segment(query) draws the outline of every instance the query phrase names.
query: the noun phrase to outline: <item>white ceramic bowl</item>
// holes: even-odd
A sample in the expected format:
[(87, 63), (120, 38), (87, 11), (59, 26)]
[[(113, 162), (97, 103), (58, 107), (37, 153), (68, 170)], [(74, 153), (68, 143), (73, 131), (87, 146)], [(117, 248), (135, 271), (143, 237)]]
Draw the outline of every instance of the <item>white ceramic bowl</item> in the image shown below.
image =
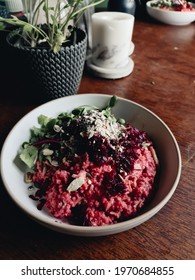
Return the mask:
[[(146, 9), (149, 15), (155, 19), (166, 24), (171, 25), (187, 25), (195, 21), (195, 11), (186, 12), (174, 11), (169, 11), (160, 9), (155, 7), (151, 7), (151, 4), (156, 2), (159, 0), (151, 0), (153, 1), (148, 1), (146, 4)], [(195, 8), (195, 4), (191, 3), (194, 8)]]
[(30, 128), (38, 125), (37, 118), (41, 113), (51, 117), (55, 117), (60, 113), (71, 110), (78, 106), (90, 104), (95, 105), (101, 108), (107, 104), (111, 97), (110, 95), (98, 94), (80, 94), (72, 96), (60, 98), (41, 105), (23, 117), (13, 128), (5, 140), (1, 153), (1, 175), (6, 189), (8, 193), (15, 202), (26, 214), (39, 223), (51, 229), (71, 235), (86, 236), (102, 236), (122, 232), (137, 226), (148, 220), (154, 215), (166, 204), (173, 194), (178, 184), (181, 172), (181, 158), (179, 148), (175, 138), (170, 130), (164, 122), (156, 115), (149, 110), (142, 106), (129, 100), (118, 97), (118, 101), (113, 109), (113, 113), (118, 117), (124, 118), (137, 128), (146, 131), (153, 140), (156, 149), (160, 164), (160, 171), (158, 185), (158, 190), (155, 196), (143, 213), (138, 216), (127, 221), (112, 225), (96, 227), (76, 226), (59, 221), (43, 210), (37, 210), (35, 202), (28, 197), (29, 193), (27, 186), (23, 180), (23, 175), (24, 171), (17, 161), (17, 153), (20, 145), (30, 137)]

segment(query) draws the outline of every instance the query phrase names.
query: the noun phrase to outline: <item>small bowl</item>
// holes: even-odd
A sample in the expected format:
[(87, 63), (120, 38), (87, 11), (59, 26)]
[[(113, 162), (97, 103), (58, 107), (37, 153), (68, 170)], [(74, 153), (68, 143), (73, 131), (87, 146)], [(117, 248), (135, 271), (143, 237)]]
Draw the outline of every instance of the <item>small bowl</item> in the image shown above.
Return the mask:
[(28, 187), (24, 182), (24, 171), (16, 160), (18, 151), (22, 143), (30, 138), (30, 129), (34, 126), (38, 126), (37, 118), (41, 113), (50, 117), (54, 117), (63, 112), (72, 110), (76, 107), (83, 105), (95, 105), (101, 109), (110, 101), (111, 95), (99, 94), (81, 94), (60, 98), (46, 103), (36, 108), (23, 117), (13, 128), (8, 135), (4, 143), (1, 153), (1, 159), (0, 164), (2, 180), (8, 193), (15, 203), (31, 218), (41, 224), (53, 230), (61, 232), (66, 234), (80, 236), (103, 236), (117, 233), (128, 230), (145, 222), (157, 213), (169, 200), (173, 194), (179, 181), (181, 172), (181, 157), (179, 148), (176, 139), (166, 124), (155, 114), (143, 106), (129, 100), (119, 97), (117, 102), (113, 109), (114, 115), (118, 118), (123, 118), (139, 129), (147, 132), (154, 143), (160, 165), (158, 181), (156, 186), (157, 190), (154, 197), (143, 211), (137, 216), (126, 221), (111, 225), (91, 227), (89, 226), (77, 226), (58, 220), (43, 209), (41, 211), (37, 209), (35, 201), (29, 198), (29, 192)]
[[(195, 21), (195, 11), (191, 11), (187, 12), (188, 11), (183, 12), (179, 11), (173, 11), (163, 10), (156, 7), (152, 7), (151, 4), (154, 3), (158, 2), (158, 0), (151, 0), (153, 1), (148, 1), (146, 4), (146, 9), (149, 15), (155, 19), (163, 23), (170, 25), (179, 25), (177, 26), (187, 25)], [(195, 4), (191, 3), (189, 4), (191, 4), (193, 8), (195, 8)]]

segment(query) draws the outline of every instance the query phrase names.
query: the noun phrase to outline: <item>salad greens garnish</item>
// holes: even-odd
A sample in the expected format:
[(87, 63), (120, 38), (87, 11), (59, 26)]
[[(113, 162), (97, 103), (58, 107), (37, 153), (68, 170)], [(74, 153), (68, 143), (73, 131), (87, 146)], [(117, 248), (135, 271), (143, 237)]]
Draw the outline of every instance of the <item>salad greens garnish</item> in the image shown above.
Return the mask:
[(37, 160), (41, 161), (44, 160), (52, 161), (52, 157), (54, 158), (58, 158), (62, 150), (66, 147), (70, 153), (75, 153), (74, 146), (72, 142), (72, 137), (67, 138), (65, 132), (64, 134), (64, 129), (74, 124), (75, 127), (78, 126), (78, 120), (83, 118), (87, 115), (86, 128), (83, 123), (83, 131), (80, 132), (80, 135), (85, 136), (89, 129), (89, 120), (92, 113), (96, 112), (96, 114), (100, 113), (99, 119), (103, 117), (108, 121), (113, 124), (119, 123), (120, 124), (124, 124), (125, 120), (121, 118), (117, 120), (112, 113), (112, 109), (115, 105), (117, 101), (117, 96), (112, 96), (109, 101), (107, 105), (102, 109), (95, 106), (85, 105), (74, 108), (73, 111), (60, 113), (56, 118), (51, 118), (42, 114), (38, 118), (38, 123), (41, 127), (33, 127), (30, 131), (30, 138), (28, 142), (24, 142), (21, 147), (21, 150), (19, 154), (20, 159), (31, 169), (34, 169)]
[(23, 148), (20, 154), (20, 158), (30, 169), (33, 168), (34, 165), (38, 155), (38, 149), (32, 145), (29, 144), (25, 144), (23, 147)]
[(117, 97), (116, 96), (112, 96), (109, 103), (107, 107), (109, 109), (114, 107), (116, 103), (117, 99)]

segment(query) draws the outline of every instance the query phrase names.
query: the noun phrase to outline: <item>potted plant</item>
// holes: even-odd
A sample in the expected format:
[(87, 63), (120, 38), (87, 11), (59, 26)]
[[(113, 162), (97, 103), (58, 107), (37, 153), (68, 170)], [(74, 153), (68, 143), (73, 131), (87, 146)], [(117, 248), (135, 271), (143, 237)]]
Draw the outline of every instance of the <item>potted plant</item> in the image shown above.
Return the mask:
[(39, 80), (40, 85), (43, 89), (43, 93), (47, 99), (53, 99), (64, 96), (75, 94), (78, 90), (84, 67), (87, 45), (87, 35), (84, 30), (77, 28), (77, 23), (79, 19), (87, 9), (103, 2), (105, 0), (35, 0), (35, 4), (33, 0), (23, 0), (24, 10), (26, 13), (27, 21), (21, 20), (15, 16), (7, 18), (0, 17), (0, 30), (8, 30), (7, 41), (14, 51), (15, 55), (20, 57), (20, 62), (25, 61), (23, 68), (27, 71), (26, 67), (32, 70), (36, 80)]

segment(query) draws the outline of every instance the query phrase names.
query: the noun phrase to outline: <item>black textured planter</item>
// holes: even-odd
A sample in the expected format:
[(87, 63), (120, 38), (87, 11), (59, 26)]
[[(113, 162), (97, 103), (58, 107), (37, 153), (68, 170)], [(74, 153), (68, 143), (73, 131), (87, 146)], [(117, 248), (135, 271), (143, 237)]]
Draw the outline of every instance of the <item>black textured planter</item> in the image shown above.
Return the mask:
[(18, 35), (19, 30), (16, 30), (10, 33), (7, 37), (7, 43), (12, 47), (12, 51), (17, 55), (17, 60), (20, 61), (20, 68), (22, 65), (26, 78), (28, 75), (28, 83), (32, 80), (36, 81), (38, 86), (40, 87), (39, 94), (43, 94), (43, 99), (50, 100), (65, 96), (72, 95), (76, 94), (78, 90), (83, 73), (86, 55), (87, 45), (87, 35), (83, 30), (76, 28), (73, 34), (76, 38), (75, 42), (63, 47), (59, 53), (55, 54), (52, 51), (45, 47), (33, 48), (23, 46), (19, 46), (15, 45)]

